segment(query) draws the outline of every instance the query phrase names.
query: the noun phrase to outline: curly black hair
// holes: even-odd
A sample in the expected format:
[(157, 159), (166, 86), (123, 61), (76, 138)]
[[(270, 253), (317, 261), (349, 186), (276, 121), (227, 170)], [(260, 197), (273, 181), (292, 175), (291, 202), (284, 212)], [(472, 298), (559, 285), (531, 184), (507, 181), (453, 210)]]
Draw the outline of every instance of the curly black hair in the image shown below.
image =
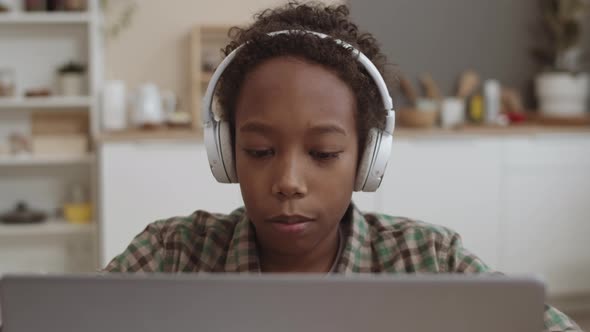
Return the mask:
[(329, 38), (321, 38), (312, 34), (302, 32), (268, 36), (269, 32), (284, 30), (306, 30), (323, 33), (340, 40), (347, 42), (367, 56), (377, 68), (388, 83), (395, 79), (393, 71), (385, 69), (392, 68), (387, 64), (385, 55), (381, 53), (379, 45), (375, 38), (369, 33), (361, 33), (356, 25), (351, 21), (349, 8), (345, 5), (330, 6), (316, 2), (300, 3), (293, 0), (284, 6), (265, 10), (255, 16), (255, 22), (246, 28), (233, 27), (229, 32), (230, 42), (222, 51), (226, 56), (238, 47), (244, 45), (224, 72), (219, 81), (216, 95), (220, 106), (223, 111), (222, 116), (230, 122), (232, 134), (232, 145), (235, 145), (235, 107), (245, 75), (251, 71), (266, 60), (281, 56), (292, 56), (301, 58), (309, 62), (320, 64), (336, 73), (356, 94), (357, 111), (355, 116), (359, 143), (360, 156), (365, 146), (367, 134), (370, 128), (378, 128), (383, 129), (386, 115), (381, 98), (375, 83), (350, 49), (344, 48)]

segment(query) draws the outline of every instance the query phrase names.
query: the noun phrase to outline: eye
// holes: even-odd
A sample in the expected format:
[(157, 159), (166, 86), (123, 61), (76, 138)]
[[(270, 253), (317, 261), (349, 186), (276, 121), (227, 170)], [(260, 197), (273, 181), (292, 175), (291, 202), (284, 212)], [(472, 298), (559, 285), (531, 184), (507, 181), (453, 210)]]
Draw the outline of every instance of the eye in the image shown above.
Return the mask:
[(274, 155), (274, 151), (271, 149), (244, 149), (244, 150), (250, 157), (258, 159), (262, 159)]
[(309, 153), (312, 157), (313, 158), (319, 161), (326, 161), (338, 158), (342, 151), (331, 152), (315, 151), (310, 151)]

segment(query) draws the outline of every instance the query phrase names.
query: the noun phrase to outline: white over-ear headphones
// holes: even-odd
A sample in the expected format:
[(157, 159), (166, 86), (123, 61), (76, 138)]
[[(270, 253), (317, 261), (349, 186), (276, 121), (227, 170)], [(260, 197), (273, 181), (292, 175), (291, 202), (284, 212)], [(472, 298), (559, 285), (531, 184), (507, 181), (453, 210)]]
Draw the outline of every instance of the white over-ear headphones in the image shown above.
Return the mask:
[[(395, 122), (395, 111), (384, 80), (375, 66), (364, 54), (349, 44), (343, 41), (318, 32), (297, 30), (284, 30), (268, 33), (269, 36), (294, 33), (309, 33), (322, 38), (330, 38), (340, 45), (351, 50), (373, 79), (380, 93), (384, 109), (387, 113), (384, 131), (373, 127), (368, 133), (366, 146), (358, 167), (354, 191), (364, 191), (369, 192), (376, 191), (382, 180), (391, 152)], [(235, 167), (229, 122), (216, 118), (212, 108), (215, 89), (221, 75), (243, 45), (240, 45), (221, 62), (213, 74), (206, 91), (203, 101), (202, 112), (204, 132), (204, 140), (211, 170), (216, 180), (222, 183), (237, 183), (237, 179)]]

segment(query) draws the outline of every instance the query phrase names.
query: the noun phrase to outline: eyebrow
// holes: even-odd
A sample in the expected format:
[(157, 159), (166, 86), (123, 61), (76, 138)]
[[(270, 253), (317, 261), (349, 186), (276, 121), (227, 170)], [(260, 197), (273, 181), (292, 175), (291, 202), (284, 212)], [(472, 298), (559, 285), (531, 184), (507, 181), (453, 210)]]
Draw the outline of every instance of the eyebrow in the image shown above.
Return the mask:
[(309, 129), (308, 130), (309, 133), (314, 134), (328, 134), (333, 133), (340, 134), (347, 137), (347, 133), (345, 129), (340, 126), (333, 124), (323, 124), (325, 125), (320, 125), (314, 126)]
[[(318, 135), (336, 133), (347, 137), (347, 133), (345, 129), (335, 124), (322, 124), (320, 125), (316, 125), (306, 130), (310, 134)], [(243, 133), (252, 132), (250, 133), (271, 134), (275, 132), (272, 126), (259, 122), (248, 122), (240, 127), (239, 131)]]
[(248, 132), (265, 134), (269, 134), (274, 132), (273, 128), (270, 126), (266, 124), (259, 122), (248, 122), (241, 127), (240, 126), (239, 131), (243, 133)]

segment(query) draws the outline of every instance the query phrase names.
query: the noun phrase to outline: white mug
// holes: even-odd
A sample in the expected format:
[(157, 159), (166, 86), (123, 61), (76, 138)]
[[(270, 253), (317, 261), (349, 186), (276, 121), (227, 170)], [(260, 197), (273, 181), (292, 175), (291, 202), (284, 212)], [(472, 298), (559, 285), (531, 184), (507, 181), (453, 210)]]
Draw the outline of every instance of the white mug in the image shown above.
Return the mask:
[(455, 127), (464, 123), (465, 121), (465, 104), (463, 99), (454, 97), (444, 98), (441, 104), (441, 112), (440, 116), (441, 122), (441, 127), (448, 129)]

